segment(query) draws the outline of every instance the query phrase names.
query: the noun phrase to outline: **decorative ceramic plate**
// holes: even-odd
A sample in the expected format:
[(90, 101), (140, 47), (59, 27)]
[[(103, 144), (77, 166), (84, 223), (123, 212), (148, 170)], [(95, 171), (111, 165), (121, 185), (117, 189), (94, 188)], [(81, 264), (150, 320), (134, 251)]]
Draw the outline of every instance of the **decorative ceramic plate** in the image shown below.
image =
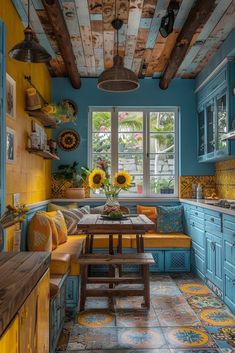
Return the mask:
[(80, 142), (80, 136), (75, 130), (69, 129), (61, 132), (58, 137), (58, 143), (59, 147), (66, 151), (71, 151), (75, 149), (79, 146)]

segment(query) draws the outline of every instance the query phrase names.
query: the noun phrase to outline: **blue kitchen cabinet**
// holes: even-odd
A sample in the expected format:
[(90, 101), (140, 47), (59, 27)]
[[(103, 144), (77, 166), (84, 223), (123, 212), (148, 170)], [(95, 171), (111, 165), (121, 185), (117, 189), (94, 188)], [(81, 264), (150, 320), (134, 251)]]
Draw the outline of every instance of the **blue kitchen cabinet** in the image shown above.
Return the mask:
[(223, 254), (224, 262), (224, 300), (227, 305), (235, 312), (235, 217), (228, 215), (224, 215), (223, 222), (223, 233), (224, 235), (223, 240), (224, 256)]
[(232, 87), (234, 87), (235, 81), (235, 61), (229, 61), (224, 67), (197, 92), (198, 125), (198, 158), (199, 162), (213, 162), (230, 158), (235, 155), (235, 142), (233, 141), (223, 140), (223, 135), (232, 129), (232, 122), (235, 112), (235, 99), (232, 93)]

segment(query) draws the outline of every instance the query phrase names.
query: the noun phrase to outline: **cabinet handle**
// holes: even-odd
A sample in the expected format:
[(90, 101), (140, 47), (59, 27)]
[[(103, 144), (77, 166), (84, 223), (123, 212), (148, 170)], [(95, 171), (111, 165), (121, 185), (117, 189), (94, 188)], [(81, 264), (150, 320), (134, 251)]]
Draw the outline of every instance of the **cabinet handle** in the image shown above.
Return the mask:
[(235, 248), (235, 241), (232, 246), (233, 247)]
[(233, 281), (233, 285), (235, 285), (235, 278)]
[(214, 217), (210, 218), (211, 222), (214, 222), (216, 220), (213, 218)]
[(195, 223), (193, 221), (192, 224), (193, 228), (195, 225)]
[(215, 251), (215, 243), (213, 242), (212, 241), (211, 246), (212, 251)]
[(195, 215), (198, 216), (198, 212), (195, 212)]

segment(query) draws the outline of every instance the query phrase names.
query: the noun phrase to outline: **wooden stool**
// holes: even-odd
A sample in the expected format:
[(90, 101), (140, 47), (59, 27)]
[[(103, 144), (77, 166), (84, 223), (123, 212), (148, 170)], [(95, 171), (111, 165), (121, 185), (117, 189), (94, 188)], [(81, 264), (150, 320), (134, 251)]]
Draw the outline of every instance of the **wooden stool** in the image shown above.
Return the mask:
[[(135, 296), (144, 296), (144, 305), (148, 310), (150, 307), (150, 292), (149, 269), (149, 265), (155, 263), (152, 254), (148, 253), (141, 253), (137, 254), (118, 254), (114, 255), (96, 254), (88, 254), (82, 255), (79, 259), (81, 270), (80, 278), (81, 276), (80, 297), (80, 311), (84, 310), (86, 298), (89, 297), (107, 297), (112, 300), (116, 297)], [(121, 277), (117, 276), (103, 277), (88, 277), (88, 265), (105, 265), (109, 266), (118, 265), (126, 265), (124, 264), (136, 265), (140, 265), (142, 269), (141, 274), (137, 277)], [(103, 289), (87, 289), (87, 284), (98, 284), (105, 283), (110, 285), (127, 284), (143, 284), (143, 289), (135, 289), (131, 288), (125, 289), (111, 288)]]

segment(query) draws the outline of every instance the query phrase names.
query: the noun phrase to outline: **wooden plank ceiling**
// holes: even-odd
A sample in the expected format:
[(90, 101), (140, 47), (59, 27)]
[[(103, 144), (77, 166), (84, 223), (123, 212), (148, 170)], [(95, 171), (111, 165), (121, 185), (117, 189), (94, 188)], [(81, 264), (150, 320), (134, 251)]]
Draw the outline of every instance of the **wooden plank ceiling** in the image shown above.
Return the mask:
[[(195, 4), (196, 0), (178, 0), (179, 8), (175, 21), (173, 33), (164, 39), (160, 34), (159, 30), (161, 19), (166, 13), (170, 0), (115, 0), (78, 0), (58, 0), (65, 21), (71, 42), (77, 68), (81, 77), (97, 77), (106, 68), (111, 67), (116, 49), (116, 36), (110, 22), (115, 18), (115, 7), (119, 17), (123, 20), (124, 24), (119, 33), (119, 52), (124, 58), (125, 67), (133, 70), (140, 77), (160, 77), (166, 68), (172, 51), (175, 45), (177, 38), (183, 27), (190, 11)], [(211, 57), (226, 38), (229, 33), (235, 26), (235, 0), (217, 0), (206, 23), (198, 28), (194, 35), (183, 61), (178, 69), (176, 76), (184, 78), (194, 78), (203, 68)], [(31, 0), (31, 25), (39, 41), (54, 56), (48, 67), (52, 76), (67, 76), (68, 72), (54, 32), (53, 26), (43, 5), (43, 0)], [(12, 0), (25, 26), (27, 22), (27, 0)]]

